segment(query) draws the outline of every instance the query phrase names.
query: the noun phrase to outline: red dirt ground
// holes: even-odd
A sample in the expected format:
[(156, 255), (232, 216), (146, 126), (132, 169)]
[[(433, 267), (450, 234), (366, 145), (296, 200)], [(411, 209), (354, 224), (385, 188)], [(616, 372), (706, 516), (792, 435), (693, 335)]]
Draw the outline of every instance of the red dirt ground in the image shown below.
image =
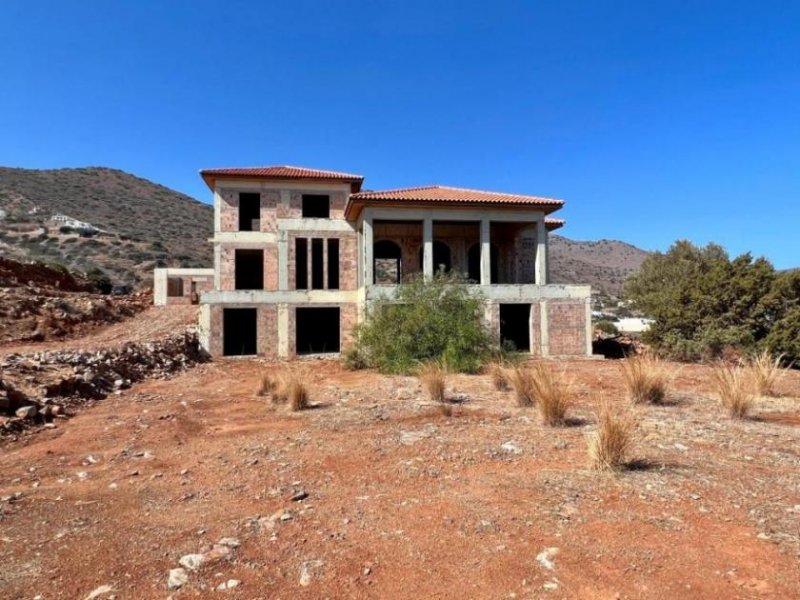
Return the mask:
[[(100, 598), (417, 598), (799, 598), (800, 586), (800, 372), (787, 373), (779, 384), (780, 398), (760, 399), (755, 420), (733, 421), (724, 416), (710, 394), (710, 370), (688, 365), (678, 371), (672, 405), (643, 408), (635, 452), (639, 467), (614, 477), (588, 471), (584, 436), (594, 428), (593, 408), (601, 397), (619, 398), (622, 390), (618, 364), (611, 362), (562, 362), (575, 381), (574, 426), (559, 428), (542, 427), (534, 410), (515, 407), (512, 393), (493, 391), (487, 376), (455, 376), (448, 383), (449, 394), (462, 402), (445, 418), (426, 402), (415, 379), (341, 370), (335, 361), (308, 361), (291, 364), (309, 386), (315, 409), (291, 414), (253, 395), (263, 371), (277, 367), (258, 361), (226, 360), (199, 366), (169, 381), (148, 381), (96, 404), (52, 430), (40, 431), (1, 448), (0, 452), (0, 598), (83, 598), (103, 584), (114, 589)], [(232, 557), (189, 573), (189, 582), (177, 592), (166, 589), (167, 575), (183, 555), (202, 551), (221, 538), (234, 536), (242, 543)], [(549, 568), (536, 557), (548, 548), (559, 548)], [(217, 593), (216, 586), (230, 578), (242, 582), (236, 589)], [(299, 489), (309, 493), (304, 501), (289, 499)]]

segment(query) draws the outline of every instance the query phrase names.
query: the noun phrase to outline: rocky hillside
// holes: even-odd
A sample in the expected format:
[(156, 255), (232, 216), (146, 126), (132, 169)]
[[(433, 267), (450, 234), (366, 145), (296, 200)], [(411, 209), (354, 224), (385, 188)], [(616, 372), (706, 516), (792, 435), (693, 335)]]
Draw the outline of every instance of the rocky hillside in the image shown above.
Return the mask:
[(208, 266), (212, 260), (212, 249), (208, 241), (213, 229), (213, 211), (211, 207), (176, 191), (119, 170), (95, 167), (74, 169), (34, 170), (0, 167), (0, 255), (17, 259), (59, 263), (73, 270), (88, 271), (94, 268), (101, 268), (117, 283), (135, 284), (149, 281), (154, 266)]
[[(157, 266), (211, 266), (213, 250), (208, 242), (213, 230), (213, 212), (212, 207), (166, 187), (118, 170), (96, 167), (72, 169), (32, 170), (0, 167), (0, 254), (11, 258), (59, 263), (73, 270), (88, 271), (93, 268), (101, 268), (117, 283), (137, 284), (150, 282), (152, 269)], [(617, 297), (627, 275), (639, 268), (647, 252), (625, 243), (611, 240), (580, 242), (553, 235), (551, 249), (551, 274), (555, 283), (589, 283), (597, 290)]]
[(623, 242), (612, 240), (586, 241), (576, 241), (556, 235), (550, 235), (550, 263), (551, 278), (554, 283), (588, 283), (596, 290), (612, 296), (619, 296), (622, 290), (623, 284), (628, 275), (637, 271), (648, 254), (644, 250)]

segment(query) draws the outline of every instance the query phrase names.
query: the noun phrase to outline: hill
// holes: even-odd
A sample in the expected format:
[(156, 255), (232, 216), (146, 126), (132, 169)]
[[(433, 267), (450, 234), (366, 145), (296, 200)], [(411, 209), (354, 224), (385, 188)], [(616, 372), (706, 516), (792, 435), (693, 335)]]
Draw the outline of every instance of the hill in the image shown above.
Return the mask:
[(94, 268), (103, 269), (115, 282), (132, 284), (148, 281), (155, 266), (206, 266), (212, 263), (212, 248), (208, 242), (213, 230), (213, 207), (168, 188), (119, 170), (98, 167), (46, 170), (33, 170), (0, 167), (0, 254), (16, 259), (60, 263), (71, 269), (86, 272)]
[[(163, 186), (119, 170), (98, 167), (46, 170), (33, 170), (0, 167), (0, 254), (17, 259), (60, 263), (71, 269), (86, 272), (94, 268), (103, 269), (115, 282), (133, 284), (150, 281), (152, 269), (157, 266), (203, 267), (212, 265), (212, 246), (207, 242), (213, 231), (213, 210), (211, 206)], [(552, 281), (556, 283), (589, 283), (597, 290), (618, 297), (625, 278), (640, 267), (647, 252), (623, 242), (608, 240), (592, 242), (576, 241), (553, 234), (550, 251)]]
[(626, 276), (638, 271), (648, 252), (624, 242), (613, 240), (585, 241), (576, 241), (556, 235), (551, 235), (549, 252), (551, 280), (554, 283), (588, 283), (596, 290), (612, 296), (620, 296)]

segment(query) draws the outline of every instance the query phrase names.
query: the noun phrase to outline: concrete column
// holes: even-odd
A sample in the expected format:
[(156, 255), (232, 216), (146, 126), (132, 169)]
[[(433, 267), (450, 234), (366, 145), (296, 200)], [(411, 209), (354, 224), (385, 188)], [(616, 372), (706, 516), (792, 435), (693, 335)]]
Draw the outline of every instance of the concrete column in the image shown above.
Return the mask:
[(374, 283), (374, 257), (373, 226), (372, 217), (368, 215), (364, 217), (362, 227), (363, 232), (364, 260), (364, 269), (363, 269), (365, 281), (364, 282), (365, 286), (372, 286)]
[(285, 291), (289, 289), (289, 271), (288, 267), (289, 259), (289, 247), (286, 231), (278, 231), (277, 251), (278, 259), (278, 290)]
[(429, 216), (423, 219), (423, 274), (426, 279), (430, 279), (434, 276), (433, 251), (433, 221)]
[(548, 304), (546, 300), (542, 300), (539, 304), (540, 312), (540, 325), (541, 347), (541, 356), (550, 356), (549, 345), (549, 325)]
[(480, 223), (480, 285), (491, 285), (491, 263), (490, 222), (488, 218), (483, 218)]
[(535, 283), (538, 285), (545, 285), (547, 282), (547, 235), (544, 220), (544, 215), (536, 222), (536, 245), (535, 268)]

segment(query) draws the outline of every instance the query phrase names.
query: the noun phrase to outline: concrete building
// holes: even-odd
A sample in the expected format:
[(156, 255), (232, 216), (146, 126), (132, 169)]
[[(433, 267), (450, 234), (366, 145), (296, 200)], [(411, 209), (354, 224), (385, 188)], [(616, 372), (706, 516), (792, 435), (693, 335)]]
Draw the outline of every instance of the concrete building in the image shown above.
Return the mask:
[(154, 284), (153, 293), (155, 305), (190, 304), (198, 304), (201, 293), (214, 289), (214, 269), (190, 268), (155, 268), (154, 273)]
[(432, 186), (379, 191), (362, 191), (363, 177), (345, 173), (281, 166), (258, 168), (207, 169), (200, 172), (214, 196), (214, 288), (200, 295), (200, 332), (203, 345), (213, 355), (262, 355), (288, 358), (303, 354), (338, 352), (350, 342), (353, 329), (373, 301), (393, 297), (398, 284), (419, 273), (431, 277), (437, 269), (461, 271), (486, 298), (485, 319), (500, 340), (507, 340), (536, 355), (591, 356), (590, 287), (548, 284), (547, 232), (562, 226), (563, 221), (547, 217), (564, 205), (561, 200), (441, 186)]

